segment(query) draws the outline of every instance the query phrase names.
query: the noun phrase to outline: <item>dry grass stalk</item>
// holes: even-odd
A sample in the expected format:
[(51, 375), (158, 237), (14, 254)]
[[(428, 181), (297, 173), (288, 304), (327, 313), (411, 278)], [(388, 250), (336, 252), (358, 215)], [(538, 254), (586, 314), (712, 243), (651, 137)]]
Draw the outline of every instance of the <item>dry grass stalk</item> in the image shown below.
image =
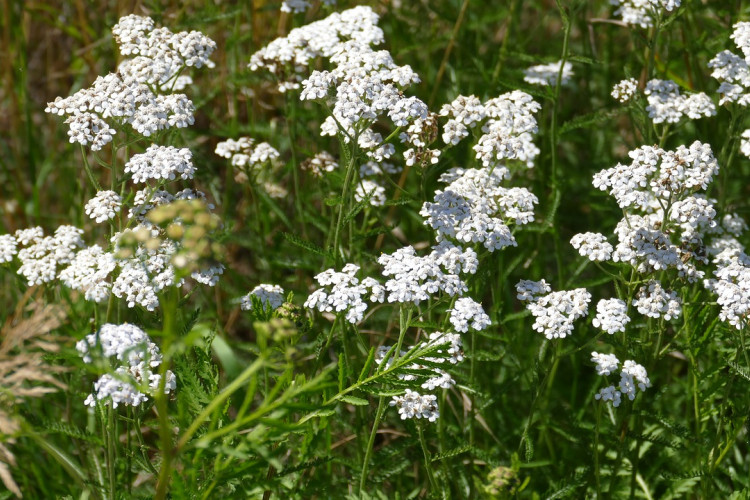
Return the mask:
[(20, 498), (23, 494), (13, 479), (10, 468), (16, 466), (16, 460), (9, 446), (15, 442), (13, 437), (20, 429), (20, 420), (12, 411), (13, 406), (19, 403), (25, 398), (37, 398), (66, 387), (55, 376), (65, 368), (48, 365), (43, 358), (44, 354), (59, 352), (59, 338), (55, 338), (53, 332), (62, 325), (67, 316), (67, 308), (58, 304), (46, 306), (40, 298), (40, 291), (32, 288), (24, 296), (0, 330), (0, 479), (8, 490)]

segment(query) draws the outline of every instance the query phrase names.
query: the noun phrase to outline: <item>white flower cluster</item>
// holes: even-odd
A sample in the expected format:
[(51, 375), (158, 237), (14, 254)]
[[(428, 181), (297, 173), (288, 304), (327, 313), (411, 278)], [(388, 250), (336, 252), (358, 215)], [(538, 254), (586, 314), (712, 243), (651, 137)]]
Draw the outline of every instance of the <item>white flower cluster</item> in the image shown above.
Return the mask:
[(370, 205), (375, 206), (383, 206), (386, 201), (386, 192), (385, 187), (370, 179), (361, 179), (357, 185), (354, 193), (354, 197), (357, 202), (361, 202), (367, 200)]
[(647, 82), (645, 92), (648, 103), (646, 110), (654, 124), (665, 123), (678, 123), (685, 116), (693, 120), (716, 115), (716, 107), (710, 98), (703, 92), (691, 94), (687, 96), (681, 94), (679, 87), (674, 81), (654, 79)]
[(21, 263), (18, 274), (23, 275), (29, 286), (38, 285), (52, 281), (58, 277), (58, 269), (72, 262), (78, 249), (83, 247), (84, 243), (81, 237), (82, 230), (73, 226), (63, 225), (56, 230), (53, 236), (44, 236), (43, 230), (39, 227), (20, 230), (15, 233), (15, 239), (17, 246), (24, 247), (16, 253)]
[(565, 85), (569, 84), (573, 76), (572, 65), (569, 61), (565, 61), (564, 66), (562, 61), (559, 62), (532, 66), (524, 70), (524, 79), (527, 83), (544, 86), (556, 86), (562, 65), (561, 85)]
[(750, 22), (740, 22), (734, 25), (734, 30), (731, 37), (737, 46), (744, 53), (742, 57), (728, 50), (719, 53), (707, 64), (713, 70), (711, 76), (719, 81), (720, 85), (717, 91), (721, 96), (718, 104), (735, 103), (746, 107), (750, 102), (750, 70), (747, 65), (750, 58), (750, 39), (747, 35), (750, 31)]
[(430, 255), (418, 257), (415, 250), (412, 246), (403, 247), (392, 254), (382, 254), (377, 261), (384, 267), (382, 271), (383, 276), (390, 277), (385, 284), (385, 289), (388, 293), (387, 300), (391, 303), (412, 303), (416, 304), (429, 299), (431, 295), (442, 292), (452, 296), (461, 295), (468, 291), (468, 287), (458, 274), (465, 273), (476, 274), (478, 262), (476, 252), (470, 248), (465, 250), (446, 241), (432, 247)]
[(0, 264), (11, 262), (17, 253), (17, 245), (16, 238), (12, 235), (8, 234), (0, 235)]
[(675, 291), (669, 291), (664, 289), (658, 280), (653, 280), (639, 288), (633, 303), (639, 313), (652, 318), (662, 318), (669, 320), (679, 317), (682, 312), (680, 300)]
[(571, 245), (583, 256), (594, 262), (601, 261), (606, 261), (611, 258), (613, 249), (612, 245), (608, 243), (606, 237), (599, 233), (588, 232), (586, 233), (576, 234), (571, 240)]
[(716, 279), (711, 279), (704, 282), (705, 287), (713, 292), (718, 296), (717, 301), (721, 308), (719, 315), (720, 319), (740, 330), (747, 326), (750, 315), (750, 258), (743, 252), (736, 250), (726, 250), (719, 255), (717, 268), (714, 272)]
[(87, 215), (98, 223), (113, 219), (119, 211), (122, 205), (122, 198), (116, 192), (109, 190), (98, 191), (95, 197), (88, 201), (84, 208)]
[(110, 296), (112, 284), (108, 279), (115, 269), (117, 264), (113, 254), (105, 251), (98, 245), (93, 245), (77, 252), (70, 265), (59, 273), (59, 279), (68, 287), (74, 290), (84, 291), (84, 299), (99, 303), (106, 301)]
[[(85, 363), (91, 363), (93, 359), (92, 355), (116, 359), (120, 364), (112, 374), (105, 374), (95, 382), (94, 392), (87, 397), (83, 404), (94, 407), (99, 400), (116, 408), (120, 404), (136, 406), (148, 400), (148, 396), (158, 392), (161, 381), (161, 375), (153, 371), (161, 365), (162, 357), (159, 349), (145, 332), (136, 326), (125, 323), (121, 325), (104, 324), (97, 333), (90, 334), (75, 345)], [(175, 375), (168, 369), (164, 388), (165, 394), (171, 393), (176, 387)]]
[[(294, 13), (299, 13), (306, 12), (311, 6), (311, 2), (308, 0), (283, 0), (280, 9), (281, 12)], [(329, 5), (334, 5), (336, 2), (336, 0), (323, 0), (322, 4)]]
[(424, 202), (420, 213), (425, 219), (425, 224), (436, 230), (438, 242), (450, 238), (466, 243), (481, 243), (490, 251), (498, 250), (508, 246), (517, 246), (510, 229), (509, 224), (524, 225), (534, 220), (534, 205), (538, 203), (537, 197), (525, 188), (505, 188), (500, 185), (508, 171), (502, 167), (475, 169), (465, 169), (456, 167), (451, 169), (440, 177), (441, 181), (449, 184), (445, 189), (436, 191), (434, 202)]
[[(610, 401), (615, 408), (620, 406), (623, 395), (627, 396), (630, 401), (634, 400), (636, 395), (636, 387), (642, 392), (651, 386), (646, 370), (642, 365), (638, 364), (631, 360), (626, 360), (623, 364), (620, 374), (620, 381), (618, 386), (611, 385), (602, 389), (594, 396), (596, 400), (600, 400), (605, 402)], [(615, 355), (592, 352), (592, 356), (591, 361), (595, 363), (598, 375), (607, 376), (619, 368), (619, 361)]]
[(450, 311), (450, 321), (456, 331), (461, 332), (468, 332), (469, 327), (475, 330), (483, 330), (491, 324), (491, 320), (482, 307), (483, 306), (470, 298), (463, 297), (456, 300), (454, 307)]
[(338, 313), (346, 311), (345, 319), (354, 325), (361, 321), (368, 306), (363, 297), (369, 293), (371, 302), (383, 302), (385, 298), (385, 288), (372, 277), (367, 277), (361, 281), (356, 276), (360, 267), (354, 264), (346, 264), (340, 273), (329, 269), (315, 276), (316, 280), (321, 287), (330, 287), (329, 291), (320, 287), (309, 295), (304, 304), (305, 308), (316, 309), (322, 312), (334, 312)]
[(705, 189), (718, 172), (719, 167), (710, 145), (696, 141), (688, 147), (680, 145), (675, 151), (668, 151), (658, 147), (644, 146), (632, 151), (628, 154), (632, 161), (629, 165), (620, 164), (595, 174), (593, 183), (595, 187), (603, 191), (607, 191), (617, 199), (620, 208), (633, 207), (647, 211), (653, 211), (654, 203), (676, 201), (696, 190)]
[(609, 334), (613, 334), (617, 332), (624, 332), (627, 324), (631, 321), (627, 314), (627, 304), (623, 301), (619, 299), (602, 299), (597, 304), (597, 313), (592, 322), (594, 326), (601, 329)]
[(310, 172), (315, 177), (322, 177), (325, 173), (329, 173), (334, 171), (338, 168), (338, 164), (335, 158), (331, 154), (326, 151), (323, 151), (306, 160), (301, 164), (301, 168)]
[(533, 142), (533, 134), (538, 133), (538, 125), (534, 115), (542, 107), (529, 95), (520, 91), (513, 91), (488, 100), (484, 104), (475, 96), (460, 96), (450, 103), (441, 108), (440, 115), (450, 117), (443, 129), (442, 139), (446, 144), (455, 145), (469, 135), (469, 131), (480, 125), (482, 134), (478, 142), (473, 148), (476, 153), (476, 158), (481, 160), (484, 167), (506, 169), (500, 162), (504, 160), (518, 160), (533, 168), (535, 159), (541, 151)]
[(281, 306), (284, 302), (284, 290), (280, 285), (260, 284), (241, 299), (241, 308), (244, 310), (252, 310), (252, 298), (253, 296), (258, 298), (264, 308), (269, 307), (274, 310)]
[(283, 92), (287, 90), (299, 88), (301, 79), (299, 74), (306, 71), (312, 61), (318, 58), (330, 58), (336, 54), (345, 51), (346, 43), (350, 41), (362, 46), (378, 45), (384, 42), (383, 31), (377, 26), (378, 16), (370, 7), (360, 6), (339, 13), (335, 13), (322, 20), (291, 30), (287, 36), (276, 39), (265, 47), (252, 55), (248, 66), (253, 71), (264, 69), (276, 75), (280, 79), (279, 90)]
[(614, 85), (611, 93), (612, 97), (621, 103), (625, 104), (631, 101), (637, 92), (638, 88), (638, 81), (634, 78), (629, 78), (621, 81)]
[(230, 139), (218, 143), (215, 149), (215, 153), (219, 156), (230, 160), (233, 166), (242, 167), (246, 167), (249, 169), (256, 169), (280, 158), (279, 152), (266, 142), (255, 144), (254, 139), (247, 137), (241, 137), (236, 140)]
[(550, 288), (544, 281), (536, 282), (523, 280), (516, 285), (520, 296), (524, 296), (524, 300), (528, 301), (527, 308), (535, 318), (532, 328), (536, 331), (544, 334), (547, 339), (564, 338), (571, 334), (576, 320), (588, 314), (588, 305), (591, 299), (591, 295), (586, 289), (582, 288), (566, 291), (549, 292), (544, 295), (540, 294)]
[(116, 133), (116, 126), (128, 124), (139, 133), (146, 136), (171, 127), (185, 127), (193, 123), (194, 105), (184, 94), (171, 94), (171, 87), (180, 71), (187, 66), (201, 67), (210, 63), (208, 59), (215, 48), (215, 43), (205, 36), (195, 31), (174, 33), (165, 28), (154, 29), (154, 22), (148, 18), (132, 15), (123, 17), (113, 29), (113, 33), (123, 55), (134, 57), (123, 62), (116, 72), (96, 79), (92, 85), (64, 99), (59, 97), (47, 104), (46, 112), (68, 117), (65, 122), (69, 125), (70, 142), (90, 145), (92, 150), (98, 150), (111, 141)]
[[(182, 281), (177, 282), (174, 268), (171, 263), (172, 258), (177, 250), (175, 243), (167, 239), (163, 241), (157, 248), (147, 248), (143, 245), (139, 245), (133, 257), (125, 259), (117, 259), (117, 265), (121, 269), (112, 286), (112, 292), (116, 297), (125, 299), (128, 307), (132, 308), (139, 305), (153, 312), (159, 304), (158, 293), (165, 288), (171, 286), (182, 286)], [(149, 229), (143, 226), (135, 227), (134, 233), (146, 231), (150, 232), (152, 236), (159, 236), (158, 229)], [(117, 233), (113, 238), (113, 243), (117, 244), (123, 235)]]
[(192, 163), (192, 152), (187, 148), (177, 148), (170, 146), (160, 146), (153, 144), (144, 153), (133, 155), (125, 165), (124, 172), (131, 173), (134, 183), (146, 183), (150, 180), (174, 180), (178, 177), (182, 179), (192, 179), (196, 170)]
[(516, 285), (517, 295), (517, 299), (525, 302), (534, 301), (541, 296), (551, 292), (551, 286), (543, 279), (539, 281), (527, 280), (520, 280)]
[(389, 406), (396, 406), (400, 415), (402, 420), (409, 418), (425, 419), (435, 423), (440, 414), (438, 409), (437, 396), (428, 394), (422, 395), (407, 388), (403, 396), (394, 396)]
[(613, 15), (621, 17), (623, 22), (629, 25), (635, 26), (639, 26), (644, 29), (652, 26), (654, 22), (654, 16), (660, 15), (663, 10), (670, 12), (674, 10), (680, 6), (682, 0), (610, 0), (611, 4), (618, 7)]

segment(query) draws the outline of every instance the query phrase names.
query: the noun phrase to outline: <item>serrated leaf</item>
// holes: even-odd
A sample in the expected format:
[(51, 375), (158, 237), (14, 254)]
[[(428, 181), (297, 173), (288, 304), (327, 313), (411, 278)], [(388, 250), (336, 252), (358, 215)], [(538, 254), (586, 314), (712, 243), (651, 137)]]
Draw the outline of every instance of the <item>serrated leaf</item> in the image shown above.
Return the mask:
[(571, 131), (597, 124), (610, 120), (619, 114), (619, 110), (601, 110), (579, 116), (565, 123), (560, 127), (559, 134), (561, 135)]
[(434, 455), (431, 459), (431, 462), (435, 462), (456, 456), (467, 452), (471, 450), (473, 446), (467, 445), (463, 445), (465, 446), (458, 447), (439, 454)]
[(322, 248), (316, 245), (315, 244), (288, 232), (282, 232), (284, 238), (291, 243), (312, 253), (325, 257), (330, 257), (329, 253)]
[(358, 383), (362, 381), (367, 377), (374, 362), (375, 358), (376, 348), (372, 347), (369, 353), (358, 379)]
[(365, 399), (350, 395), (345, 395), (338, 398), (338, 400), (344, 402), (357, 406), (366, 406), (371, 403)]

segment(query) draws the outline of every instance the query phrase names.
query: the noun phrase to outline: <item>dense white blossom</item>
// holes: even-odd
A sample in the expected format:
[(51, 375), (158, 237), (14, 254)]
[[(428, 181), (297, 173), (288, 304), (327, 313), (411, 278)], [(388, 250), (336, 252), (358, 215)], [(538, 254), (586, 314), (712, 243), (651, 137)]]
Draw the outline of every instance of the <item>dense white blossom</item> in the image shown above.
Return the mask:
[(86, 300), (100, 303), (108, 299), (110, 295), (112, 285), (109, 278), (117, 266), (114, 255), (109, 252), (105, 252), (98, 244), (78, 251), (70, 264), (59, 273), (59, 278), (68, 288), (83, 291)]
[(562, 65), (561, 85), (567, 85), (573, 77), (572, 64), (567, 61), (563, 64), (562, 60), (558, 62), (532, 66), (524, 70), (524, 79), (527, 83), (545, 86), (556, 86)]
[(750, 258), (741, 251), (729, 249), (719, 254), (717, 269), (714, 271), (715, 279), (706, 280), (703, 285), (717, 295), (717, 302), (721, 308), (719, 314), (721, 320), (727, 322), (739, 330), (747, 326), (750, 315)]
[(309, 171), (314, 177), (322, 177), (326, 173), (333, 172), (338, 168), (338, 164), (335, 158), (329, 153), (325, 151), (319, 153), (305, 161), (301, 165), (302, 168)]
[(525, 301), (535, 301), (540, 296), (545, 295), (551, 292), (551, 286), (543, 279), (539, 281), (527, 280), (521, 280), (516, 284), (517, 296), (518, 300)]
[(596, 352), (592, 352), (592, 356), (591, 361), (597, 364), (596, 369), (598, 375), (609, 375), (616, 370), (619, 366), (619, 360), (615, 355), (611, 354), (604, 354)]
[(437, 403), (437, 397), (429, 394), (422, 395), (407, 388), (403, 396), (394, 396), (390, 403), (391, 406), (396, 406), (401, 417), (404, 420), (408, 418), (426, 419), (433, 423), (440, 416)]
[(631, 401), (635, 399), (636, 391), (636, 387), (642, 391), (644, 391), (651, 386), (646, 370), (642, 365), (638, 364), (631, 360), (626, 360), (623, 365), (619, 387), (620, 392), (628, 397)]
[(26, 279), (29, 286), (38, 285), (52, 281), (57, 277), (59, 268), (69, 263), (74, 259), (76, 250), (85, 246), (81, 237), (83, 230), (72, 226), (62, 225), (56, 230), (53, 236), (44, 236), (40, 228), (18, 231), (15, 236), (18, 244), (25, 247), (18, 251), (17, 255), (22, 264), (18, 270), (18, 274), (23, 275)]
[(71, 142), (90, 146), (92, 150), (98, 150), (113, 140), (116, 130), (113, 125), (128, 124), (140, 134), (147, 136), (170, 127), (184, 127), (193, 123), (194, 104), (183, 94), (170, 94), (175, 90), (183, 88), (187, 81), (187, 75), (179, 76), (179, 72), (186, 67), (212, 66), (209, 58), (217, 44), (198, 31), (173, 33), (166, 28), (155, 28), (152, 20), (146, 17), (130, 15), (122, 18), (112, 30), (115, 40), (119, 44), (122, 55), (129, 56), (119, 66), (116, 72), (97, 78), (91, 85), (66, 98), (58, 97), (47, 105), (46, 112), (68, 117), (65, 122), (69, 125), (68, 134)]
[(458, 274), (476, 272), (478, 261), (476, 253), (471, 249), (463, 249), (444, 241), (433, 247), (429, 255), (422, 257), (416, 255), (415, 249), (411, 246), (404, 247), (391, 254), (383, 254), (377, 261), (384, 267), (382, 274), (389, 278), (385, 284), (385, 289), (388, 293), (387, 298), (388, 302), (411, 303), (417, 304), (428, 299), (433, 295), (442, 292), (451, 296), (460, 295), (468, 291), (468, 287)]
[(13, 235), (8, 234), (0, 235), (0, 264), (11, 262), (17, 253), (17, 242)]
[(454, 306), (450, 311), (450, 321), (456, 331), (461, 332), (467, 332), (470, 327), (475, 330), (482, 330), (491, 324), (491, 320), (482, 307), (483, 306), (470, 298), (463, 297), (456, 300)]
[(178, 177), (185, 179), (192, 179), (195, 171), (192, 161), (192, 152), (187, 148), (177, 148), (170, 146), (151, 145), (144, 153), (133, 155), (126, 164), (124, 171), (131, 174), (134, 182), (139, 183), (145, 183), (151, 180), (174, 180)]
[(246, 295), (242, 297), (241, 304), (241, 308), (244, 310), (252, 310), (252, 297), (257, 297), (260, 301), (263, 307), (269, 307), (274, 310), (281, 306), (284, 301), (284, 290), (280, 285), (264, 284), (260, 284)]
[(614, 385), (611, 385), (601, 389), (594, 397), (596, 400), (600, 400), (604, 402), (611, 401), (614, 407), (619, 407), (621, 403), (621, 394)]
[(627, 324), (631, 321), (627, 314), (627, 304), (623, 301), (619, 299), (602, 299), (597, 304), (597, 313), (592, 322), (594, 326), (610, 334), (618, 332), (624, 332)]
[(347, 264), (340, 272), (330, 269), (316, 275), (315, 279), (321, 287), (310, 294), (305, 302), (304, 307), (318, 310), (322, 312), (331, 312), (340, 313), (346, 311), (345, 318), (348, 322), (355, 324), (361, 321), (368, 306), (365, 300), (369, 293), (369, 300), (376, 302), (384, 302), (384, 287), (373, 278), (368, 277), (360, 281), (356, 276), (360, 267), (354, 264)]
[(682, 312), (680, 299), (674, 291), (669, 291), (664, 289), (659, 281), (653, 280), (639, 288), (633, 303), (639, 313), (652, 318), (662, 318), (669, 320), (680, 316)]
[(122, 203), (122, 199), (116, 192), (109, 190), (98, 191), (95, 197), (88, 201), (84, 208), (87, 215), (98, 223), (114, 218), (121, 208)]
[(748, 37), (750, 22), (740, 22), (734, 25), (734, 30), (731, 37), (744, 56), (738, 55), (726, 49), (719, 53), (707, 64), (712, 70), (711, 76), (721, 82), (717, 92), (721, 95), (719, 104), (736, 103), (742, 106), (747, 106), (750, 101), (750, 72), (747, 61), (750, 56), (750, 43), (748, 43)]
[(507, 246), (517, 246), (509, 226), (510, 224), (522, 225), (534, 221), (534, 205), (538, 203), (536, 196), (525, 188), (505, 188), (500, 185), (507, 170), (499, 168), (468, 169), (454, 168), (441, 176), (440, 180), (449, 184), (445, 189), (436, 191), (434, 202), (424, 202), (420, 213), (425, 219), (425, 224), (436, 230), (438, 242), (450, 237), (463, 243), (481, 243), (490, 251), (501, 249)]
[(704, 93), (697, 93), (686, 96), (681, 94), (679, 87), (676, 83), (670, 80), (663, 80), (655, 79), (647, 82), (645, 92), (648, 103), (646, 109), (654, 124), (665, 123), (677, 123), (685, 116), (691, 119), (714, 116), (716, 112), (716, 107), (708, 96)]
[(251, 170), (279, 159), (280, 155), (278, 151), (266, 142), (256, 143), (254, 139), (247, 137), (241, 137), (236, 140), (230, 139), (218, 143), (215, 149), (215, 153), (219, 156), (225, 158), (230, 159), (232, 165), (239, 167), (247, 167)]
[(718, 163), (709, 145), (696, 141), (688, 147), (680, 145), (675, 151), (668, 151), (657, 147), (643, 146), (628, 153), (632, 161), (629, 165), (619, 164), (609, 169), (602, 170), (594, 176), (594, 187), (608, 192), (616, 198), (621, 208), (634, 207), (644, 210), (650, 210), (655, 199), (666, 201), (680, 199), (684, 193), (689, 193), (699, 189), (705, 189), (719, 170)]
[(665, 12), (671, 12), (680, 6), (682, 0), (610, 0), (611, 4), (618, 7), (615, 11), (613, 15), (621, 17), (623, 22), (627, 24), (644, 28), (648, 28), (652, 26), (654, 22), (654, 15), (661, 15)]
[[(161, 383), (161, 375), (155, 372), (162, 362), (162, 357), (159, 349), (145, 332), (137, 326), (125, 323), (120, 325), (104, 324), (98, 332), (90, 334), (75, 345), (84, 362), (91, 363), (95, 357), (112, 358), (120, 363), (114, 372), (105, 374), (94, 383), (94, 392), (87, 397), (83, 404), (94, 407), (99, 400), (116, 408), (120, 404), (136, 406), (148, 400), (148, 396), (156, 394)], [(164, 394), (170, 394), (176, 387), (176, 378), (171, 371), (167, 370), (164, 385)]]
[(638, 88), (638, 81), (634, 78), (629, 78), (621, 81), (614, 85), (611, 94), (613, 98), (624, 104), (631, 101), (637, 92)]
[(575, 235), (571, 240), (571, 245), (583, 256), (592, 261), (605, 261), (610, 260), (612, 254), (613, 248), (604, 235), (597, 233), (588, 232)]
[(527, 308), (535, 318), (532, 328), (536, 331), (544, 334), (548, 339), (559, 338), (564, 338), (571, 334), (574, 327), (574, 321), (588, 314), (588, 305), (591, 299), (591, 294), (583, 287), (568, 291), (557, 291), (536, 297), (527, 304)]

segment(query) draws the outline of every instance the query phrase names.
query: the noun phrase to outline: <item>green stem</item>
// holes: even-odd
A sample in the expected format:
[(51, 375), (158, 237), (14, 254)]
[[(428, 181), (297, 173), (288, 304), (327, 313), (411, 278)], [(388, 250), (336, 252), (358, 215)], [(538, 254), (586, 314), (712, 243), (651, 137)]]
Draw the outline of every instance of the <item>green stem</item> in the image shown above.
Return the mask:
[(360, 478), (359, 491), (360, 496), (363, 494), (368, 474), (369, 466), (370, 461), (378, 428), (386, 408), (385, 400), (385, 396), (381, 396), (380, 395), (375, 417), (366, 449)]
[(424, 436), (423, 430), (423, 426), (419, 422), (417, 426), (419, 438), (423, 453), (426, 472), (431, 486), (432, 492), (437, 492), (438, 488), (432, 471), (431, 464), (430, 455)]
[(169, 421), (168, 410), (168, 394), (165, 394), (167, 371), (170, 365), (171, 354), (170, 349), (176, 333), (175, 325), (176, 321), (178, 300), (178, 293), (176, 287), (169, 287), (164, 295), (161, 305), (163, 313), (162, 334), (162, 348), (163, 358), (160, 368), (160, 382), (154, 397), (159, 419), (159, 435), (162, 460), (159, 473), (155, 498), (157, 500), (163, 500), (167, 494), (171, 477), (172, 462), (175, 452), (173, 445), (172, 429)]

